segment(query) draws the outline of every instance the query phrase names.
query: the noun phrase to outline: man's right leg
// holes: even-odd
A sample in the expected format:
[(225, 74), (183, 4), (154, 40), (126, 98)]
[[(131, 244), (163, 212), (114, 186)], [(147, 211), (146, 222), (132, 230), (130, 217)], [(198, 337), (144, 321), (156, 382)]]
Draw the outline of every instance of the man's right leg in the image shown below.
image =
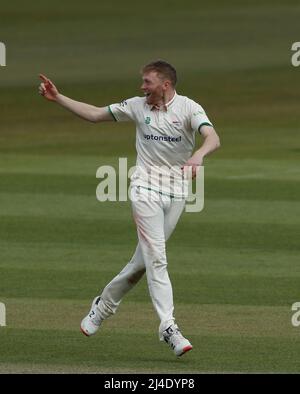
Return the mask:
[(106, 319), (115, 313), (123, 297), (140, 279), (146, 271), (140, 247), (138, 243), (135, 253), (130, 261), (118, 275), (103, 289), (102, 294), (94, 299), (90, 310), (87, 316), (81, 321), (81, 331), (87, 336), (94, 335), (98, 330), (103, 320)]
[(130, 261), (116, 277), (109, 282), (103, 290), (101, 295), (101, 299), (98, 304), (98, 308), (101, 316), (104, 320), (115, 313), (122, 299), (126, 294), (130, 290), (135, 286), (142, 277), (146, 270), (140, 246), (138, 243), (135, 253)]

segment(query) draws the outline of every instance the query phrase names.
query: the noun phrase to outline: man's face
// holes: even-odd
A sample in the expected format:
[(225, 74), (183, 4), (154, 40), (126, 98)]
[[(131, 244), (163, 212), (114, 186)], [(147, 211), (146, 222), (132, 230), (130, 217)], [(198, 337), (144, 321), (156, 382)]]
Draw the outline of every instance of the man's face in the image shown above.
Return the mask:
[(142, 78), (143, 82), (141, 88), (145, 95), (147, 104), (152, 105), (159, 104), (163, 102), (164, 94), (167, 88), (168, 84), (168, 82), (163, 80), (155, 71), (153, 71), (143, 74)]

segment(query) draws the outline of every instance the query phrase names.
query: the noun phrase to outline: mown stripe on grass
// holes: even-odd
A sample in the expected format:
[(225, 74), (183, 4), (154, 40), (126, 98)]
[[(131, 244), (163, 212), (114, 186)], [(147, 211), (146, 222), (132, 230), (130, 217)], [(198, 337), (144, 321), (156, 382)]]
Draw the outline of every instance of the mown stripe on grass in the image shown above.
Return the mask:
[[(128, 221), (127, 218), (101, 218), (101, 215), (93, 220), (81, 218), (58, 218), (46, 217), (10, 216), (2, 215), (0, 225), (0, 239), (4, 241), (37, 243), (44, 242), (60, 244), (70, 244), (75, 243), (85, 245), (113, 245), (124, 245), (136, 241), (136, 231), (132, 220)], [(224, 222), (214, 223), (199, 220), (199, 222), (182, 221), (171, 239), (177, 239), (182, 245), (201, 250), (201, 247), (211, 247), (216, 248), (221, 247), (238, 249), (251, 248), (255, 250), (299, 250), (298, 224), (291, 224), (245, 223)]]
[[(167, 253), (170, 272), (182, 273), (209, 274), (213, 273), (235, 275), (243, 274), (268, 276), (273, 277), (300, 276), (299, 252), (286, 250), (262, 250), (258, 253), (252, 249), (242, 249), (203, 247), (192, 248), (179, 242), (179, 238), (174, 238), (168, 241)], [(97, 245), (83, 245), (79, 243), (74, 244), (52, 243), (9, 242), (3, 241), (0, 246), (1, 261), (0, 268), (23, 268), (35, 270), (42, 267), (59, 270), (82, 270), (82, 268), (96, 272), (109, 269), (117, 273), (131, 258), (135, 250), (136, 245), (135, 241), (122, 245), (114, 245), (109, 244), (104, 248), (103, 244)]]
[[(291, 317), (293, 313), (289, 305), (285, 306), (259, 306), (220, 304), (193, 304), (176, 302), (175, 307), (176, 318), (186, 335), (201, 335), (218, 336), (245, 335), (249, 337), (290, 337), (299, 338), (299, 330), (291, 325)], [(35, 330), (43, 329), (60, 330), (69, 330), (78, 332), (78, 327), (82, 317), (86, 315), (90, 305), (90, 300), (85, 300), (16, 298), (1, 298), (7, 307), (8, 315), (7, 323), (9, 328), (19, 328)], [(117, 313), (103, 324), (101, 328), (101, 335), (114, 332), (125, 333), (133, 329), (138, 333), (147, 333), (151, 334), (157, 330), (158, 322), (156, 314), (150, 301), (146, 303), (132, 300), (124, 300)]]
[(53, 330), (36, 330), (12, 329), (4, 328), (1, 337), (1, 344), (0, 363), (28, 363), (28, 359), (34, 360), (33, 365), (45, 364), (50, 365), (80, 365), (84, 368), (98, 367), (103, 370), (111, 366), (125, 369), (129, 366), (132, 371), (150, 369), (157, 372), (178, 371), (182, 373), (192, 371), (223, 371), (266, 372), (300, 372), (300, 363), (298, 355), (300, 350), (300, 338), (288, 338), (233, 336), (209, 336), (195, 335), (189, 336), (195, 348), (188, 356), (179, 360), (175, 359), (173, 354), (165, 343), (159, 343), (156, 333), (152, 335), (137, 333), (132, 329), (127, 333), (119, 333), (115, 332), (88, 338), (83, 337), (80, 332)]
[[(173, 285), (174, 297), (176, 301), (194, 304), (278, 305), (291, 305), (299, 299), (300, 278), (292, 275), (284, 278), (245, 274), (235, 275), (194, 273), (177, 273), (170, 269), (170, 274)], [(1, 279), (1, 297), (51, 298), (80, 299), (89, 298), (100, 293), (103, 288), (118, 272), (106, 271), (73, 270), (71, 266), (69, 271), (53, 270), (48, 268), (32, 269), (16, 269), (4, 268), (0, 269)], [(135, 299), (141, 302), (150, 302), (148, 289), (144, 277), (134, 290), (129, 293), (128, 298)]]
[[(0, 206), (6, 208), (0, 211), (0, 216), (23, 216), (44, 217), (49, 216), (53, 218), (81, 218), (92, 219), (101, 217), (107, 219), (114, 218), (115, 215), (120, 219), (130, 221), (132, 216), (130, 201), (126, 202), (115, 202), (111, 201), (99, 202), (94, 195), (89, 196), (77, 195), (53, 194), (18, 193), (18, 194), (1, 192), (0, 195)], [(181, 218), (184, 222), (230, 222), (283, 224), (300, 224), (300, 207), (298, 201), (273, 201), (271, 205), (269, 201), (257, 200), (205, 199), (204, 208), (201, 212), (192, 213), (184, 213)]]
[[(300, 183), (293, 180), (255, 179), (222, 179), (210, 177), (205, 177), (205, 198), (210, 199), (232, 199), (236, 200), (245, 199), (249, 200), (280, 201), (298, 201), (300, 197)], [(87, 175), (83, 175), (19, 174), (14, 174), (2, 172), (0, 176), (1, 188), (4, 192), (21, 193), (58, 194), (75, 195), (95, 195), (96, 189), (100, 181), (94, 173)]]

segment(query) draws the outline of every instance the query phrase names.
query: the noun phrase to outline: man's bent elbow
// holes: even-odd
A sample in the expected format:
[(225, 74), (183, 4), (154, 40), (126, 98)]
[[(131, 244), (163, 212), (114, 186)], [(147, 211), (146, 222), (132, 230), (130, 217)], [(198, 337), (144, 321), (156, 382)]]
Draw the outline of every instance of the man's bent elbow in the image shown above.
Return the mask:
[(219, 137), (217, 133), (215, 131), (214, 134), (214, 140), (215, 150), (220, 148), (221, 146), (220, 138)]

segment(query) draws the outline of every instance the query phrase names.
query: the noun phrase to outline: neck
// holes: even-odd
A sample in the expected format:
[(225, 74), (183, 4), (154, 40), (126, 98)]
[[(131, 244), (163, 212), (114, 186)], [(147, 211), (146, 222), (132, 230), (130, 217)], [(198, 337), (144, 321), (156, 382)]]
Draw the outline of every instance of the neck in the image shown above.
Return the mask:
[(163, 103), (164, 105), (171, 101), (173, 98), (175, 94), (175, 90), (172, 89), (172, 90), (166, 92), (164, 96), (163, 97)]
[(173, 99), (173, 98), (175, 94), (175, 90), (173, 88), (172, 90), (166, 91), (162, 97), (154, 106), (154, 107), (158, 108), (164, 106)]

